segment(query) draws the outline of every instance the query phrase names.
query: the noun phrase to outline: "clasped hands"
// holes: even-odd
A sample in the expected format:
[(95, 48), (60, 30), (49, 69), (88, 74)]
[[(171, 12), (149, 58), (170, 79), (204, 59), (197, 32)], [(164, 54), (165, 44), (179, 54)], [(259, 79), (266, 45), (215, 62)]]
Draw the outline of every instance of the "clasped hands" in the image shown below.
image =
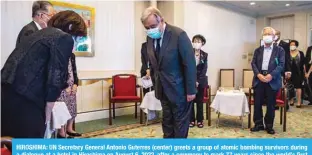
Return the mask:
[(259, 80), (265, 83), (267, 83), (271, 81), (272, 80), (272, 76), (269, 74), (268, 74), (265, 76), (261, 74), (258, 74), (257, 76)]

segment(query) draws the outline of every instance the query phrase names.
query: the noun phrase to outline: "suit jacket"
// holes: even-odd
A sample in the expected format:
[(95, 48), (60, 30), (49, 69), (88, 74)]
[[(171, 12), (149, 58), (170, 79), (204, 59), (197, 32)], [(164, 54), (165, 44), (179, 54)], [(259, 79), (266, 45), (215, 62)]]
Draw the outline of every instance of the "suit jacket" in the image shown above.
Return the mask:
[(308, 71), (311, 65), (309, 62), (311, 61), (312, 46), (308, 47), (308, 48), (306, 52), (306, 54), (305, 61), (306, 71)]
[[(279, 44), (277, 45), (283, 48), (285, 52), (285, 63), (284, 72), (282, 73), (287, 72), (291, 72), (291, 65), (290, 61), (291, 63), (290, 59), (291, 61), (290, 54), (290, 44), (282, 40), (281, 40)], [(284, 77), (284, 74), (283, 75)]]
[(19, 44), (10, 55), (1, 71), (1, 83), (3, 84), (10, 85), (18, 93), (32, 101), (44, 110), (46, 102), (55, 102), (62, 90), (67, 87), (68, 65), (74, 43), (72, 36), (56, 28), (47, 28), (35, 32), (24, 41)]
[(142, 64), (140, 72), (141, 73), (141, 77), (145, 76), (146, 75), (146, 71), (148, 68), (148, 62), (149, 64), (147, 50), (147, 46), (146, 42), (142, 44), (141, 51), (141, 62)]
[(185, 31), (177, 27), (167, 24), (165, 28), (159, 55), (158, 61), (155, 56), (154, 45), (154, 40), (148, 37), (147, 40), (147, 47), (148, 57), (152, 66), (153, 74), (152, 78), (155, 91), (155, 95), (157, 99), (162, 100), (164, 99), (164, 95), (166, 95), (170, 102), (177, 104), (186, 103), (186, 95), (188, 94), (192, 95), (197, 93), (196, 86), (196, 64), (192, 45), (190, 40)]
[(36, 25), (34, 21), (31, 22), (23, 27), (21, 31), (19, 32), (16, 43), (16, 48), (17, 46), (20, 42), (21, 42), (28, 36), (32, 34), (37, 31), (38, 31), (38, 27)]
[(197, 66), (197, 82), (199, 83), (199, 87), (207, 87), (208, 85), (208, 80), (206, 75), (207, 71), (208, 64), (207, 63), (208, 54), (201, 50), (200, 53), (200, 60), (198, 65)]
[(70, 60), (72, 64), (72, 68), (74, 80), (74, 85), (75, 83), (78, 87), (79, 78), (78, 80), (77, 71), (76, 62), (75, 55), (76, 54), (72, 53), (70, 59)]
[[(282, 86), (282, 80), (281, 73), (283, 72), (285, 63), (285, 53), (283, 48), (278, 46), (273, 46), (273, 48), (270, 60), (268, 69), (268, 73), (271, 74), (272, 78), (272, 79), (269, 83), (272, 89), (275, 90), (279, 90)], [(263, 54), (264, 50), (264, 46), (260, 46), (262, 47), (257, 48), (254, 53), (253, 59), (251, 63), (252, 68), (254, 73), (253, 83), (253, 87), (255, 87), (261, 82), (258, 78), (257, 76), (260, 72), (261, 75), (262, 68)]]

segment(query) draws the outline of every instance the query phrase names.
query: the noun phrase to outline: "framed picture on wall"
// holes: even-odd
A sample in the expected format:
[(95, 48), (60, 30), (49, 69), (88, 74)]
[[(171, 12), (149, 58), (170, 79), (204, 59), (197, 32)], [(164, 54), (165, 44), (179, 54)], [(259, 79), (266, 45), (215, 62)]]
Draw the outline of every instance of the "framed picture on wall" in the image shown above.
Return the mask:
[(76, 44), (74, 45), (75, 55), (79, 57), (92, 57), (95, 55), (94, 46), (94, 38), (95, 31), (94, 33), (95, 15), (95, 8), (94, 8), (87, 6), (79, 5), (65, 2), (55, 1), (51, 1), (57, 13), (58, 12), (67, 10), (71, 10), (74, 11), (80, 15), (84, 20), (87, 26), (87, 36), (85, 37), (78, 37), (76, 40)]

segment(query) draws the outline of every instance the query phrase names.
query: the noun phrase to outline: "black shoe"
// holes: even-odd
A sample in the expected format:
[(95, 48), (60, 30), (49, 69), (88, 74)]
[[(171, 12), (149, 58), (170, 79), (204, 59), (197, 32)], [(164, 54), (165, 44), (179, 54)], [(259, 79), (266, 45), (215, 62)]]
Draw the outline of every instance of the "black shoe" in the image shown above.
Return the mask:
[(69, 136), (78, 137), (79, 137), (83, 135), (79, 133), (75, 133), (67, 132), (67, 133)]
[(273, 134), (271, 135), (275, 134), (275, 133), (274, 129), (270, 128), (267, 128), (266, 130), (268, 134)]
[(252, 132), (257, 132), (261, 130), (264, 130), (264, 126), (262, 125), (255, 125), (254, 127), (249, 130)]
[(65, 137), (59, 134), (58, 133), (57, 138), (64, 139), (62, 138), (67, 138), (70, 139), (74, 137), (69, 136)]
[(312, 105), (312, 102), (311, 102), (307, 105)]

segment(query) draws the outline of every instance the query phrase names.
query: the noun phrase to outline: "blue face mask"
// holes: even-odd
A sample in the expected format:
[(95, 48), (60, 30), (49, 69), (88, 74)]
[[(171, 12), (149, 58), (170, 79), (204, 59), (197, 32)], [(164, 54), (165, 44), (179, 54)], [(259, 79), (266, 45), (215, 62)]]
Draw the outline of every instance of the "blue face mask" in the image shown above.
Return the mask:
[(159, 39), (160, 38), (162, 34), (158, 27), (155, 28), (150, 29), (149, 28), (146, 32), (149, 37), (153, 39)]

